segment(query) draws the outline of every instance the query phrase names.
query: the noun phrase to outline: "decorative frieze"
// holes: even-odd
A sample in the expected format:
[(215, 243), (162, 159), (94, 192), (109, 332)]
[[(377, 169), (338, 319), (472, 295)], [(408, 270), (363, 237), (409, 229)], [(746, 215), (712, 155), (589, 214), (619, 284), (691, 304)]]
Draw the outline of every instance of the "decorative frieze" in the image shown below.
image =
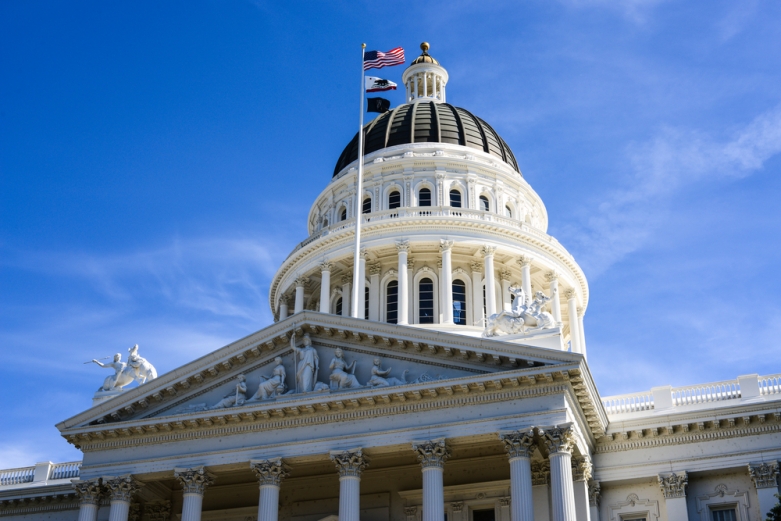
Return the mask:
[(556, 426), (551, 428), (541, 429), (539, 431), (542, 441), (547, 448), (549, 453), (557, 453), (562, 452), (571, 453), (575, 443), (575, 435), (571, 424), (569, 425)]
[(661, 489), (664, 495), (665, 499), (678, 498), (686, 497), (686, 487), (688, 484), (688, 477), (687, 472), (683, 471), (678, 473), (674, 473), (658, 474), (658, 481)]
[(443, 468), (445, 462), (450, 456), (450, 451), (444, 439), (435, 440), (418, 443), (413, 443), (412, 448), (416, 453), (422, 468), (434, 467)]
[(110, 497), (112, 501), (124, 501), (129, 503), (133, 495), (140, 487), (137, 481), (130, 475), (127, 475), (109, 479), (103, 481), (103, 485), (108, 489)]
[(184, 494), (196, 494), (203, 495), (205, 488), (214, 482), (213, 477), (202, 467), (198, 467), (185, 469), (174, 469), (174, 476), (182, 485)]
[(92, 480), (74, 481), (72, 485), (79, 500), (79, 504), (89, 504), (96, 505), (99, 503), (104, 491), (100, 477)]
[(754, 463), (748, 464), (748, 472), (757, 489), (772, 488), (777, 488), (777, 477), (779, 473), (779, 466), (777, 461), (770, 461), (772, 462)]
[(521, 457), (530, 458), (535, 449), (534, 440), (534, 433), (533, 429), (529, 429), (522, 431), (516, 431), (508, 433), (500, 433), (499, 436), (510, 459)]
[(590, 458), (587, 456), (578, 456), (571, 459), (573, 481), (589, 481), (592, 475), (592, 464)]
[(280, 457), (272, 460), (252, 461), (250, 463), (252, 469), (259, 481), (260, 486), (268, 485), (281, 486), (281, 481), (289, 475), (287, 467), (283, 463)]
[(369, 464), (369, 459), (364, 455), (360, 449), (351, 451), (335, 452), (331, 453), (330, 457), (336, 466), (340, 477), (360, 477), (361, 473)]

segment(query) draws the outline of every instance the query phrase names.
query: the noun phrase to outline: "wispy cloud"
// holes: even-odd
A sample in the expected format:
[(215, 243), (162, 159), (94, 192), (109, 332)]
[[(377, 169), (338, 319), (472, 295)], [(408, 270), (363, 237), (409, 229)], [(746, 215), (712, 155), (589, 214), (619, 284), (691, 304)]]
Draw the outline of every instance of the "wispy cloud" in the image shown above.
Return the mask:
[(620, 13), (627, 19), (637, 24), (642, 24), (646, 22), (652, 9), (658, 5), (669, 0), (560, 0), (565, 4), (573, 7), (582, 8), (592, 8), (596, 7), (614, 10)]

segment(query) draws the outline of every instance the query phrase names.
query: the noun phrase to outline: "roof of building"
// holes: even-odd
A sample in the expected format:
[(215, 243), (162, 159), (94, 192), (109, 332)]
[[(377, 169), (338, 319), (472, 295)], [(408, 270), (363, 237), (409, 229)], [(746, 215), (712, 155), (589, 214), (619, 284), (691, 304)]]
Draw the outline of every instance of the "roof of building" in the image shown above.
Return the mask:
[[(368, 154), (387, 147), (413, 143), (443, 143), (460, 145), (473, 148), (495, 156), (520, 173), (515, 157), (507, 144), (488, 123), (464, 109), (443, 103), (433, 102), (420, 102), (401, 105), (379, 116), (364, 127), (364, 154)], [(358, 132), (341, 153), (334, 170), (334, 176), (351, 163), (357, 159), (358, 143)]]

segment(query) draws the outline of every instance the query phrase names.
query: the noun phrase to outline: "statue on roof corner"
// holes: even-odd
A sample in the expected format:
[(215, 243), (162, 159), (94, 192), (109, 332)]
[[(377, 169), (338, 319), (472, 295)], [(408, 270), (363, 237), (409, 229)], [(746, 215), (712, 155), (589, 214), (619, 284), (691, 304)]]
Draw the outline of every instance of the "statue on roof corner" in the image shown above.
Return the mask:
[(515, 297), (510, 311), (502, 311), (488, 317), (486, 327), (483, 334), (484, 337), (492, 337), (502, 335), (526, 334), (545, 329), (552, 329), (556, 327), (556, 322), (551, 314), (542, 310), (543, 306), (552, 298), (537, 290), (534, 298), (531, 302), (522, 287), (512, 283), (508, 291)]
[(127, 363), (121, 361), (122, 354), (118, 353), (114, 355), (112, 363), (104, 364), (95, 359), (91, 361), (104, 368), (114, 368), (115, 374), (106, 378), (99, 391), (106, 391), (119, 390), (136, 380), (140, 385), (157, 377), (157, 373), (154, 367), (144, 358), (138, 355), (138, 343), (129, 349), (129, 355)]

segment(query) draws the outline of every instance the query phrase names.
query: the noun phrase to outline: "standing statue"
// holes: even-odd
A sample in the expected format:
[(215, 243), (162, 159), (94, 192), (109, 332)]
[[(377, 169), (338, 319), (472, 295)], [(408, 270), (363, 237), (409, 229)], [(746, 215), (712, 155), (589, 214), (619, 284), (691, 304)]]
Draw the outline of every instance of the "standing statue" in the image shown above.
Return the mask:
[(149, 380), (157, 379), (157, 373), (155, 368), (144, 358), (138, 355), (138, 344), (135, 344), (133, 347), (129, 348), (128, 366), (133, 368), (136, 380), (141, 384), (142, 384)]
[(251, 397), (249, 401), (254, 401), (270, 399), (278, 395), (284, 394), (286, 387), (285, 381), (286, 379), (286, 371), (282, 363), (282, 357), (276, 357), (274, 361), (277, 365), (272, 372), (272, 377), (261, 376), (261, 382), (256, 393)]
[(332, 389), (338, 389), (357, 388), (362, 386), (353, 374), (356, 364), (355, 359), (352, 363), (347, 364), (343, 357), (343, 353), (340, 347), (335, 350), (335, 355), (330, 364), (331, 373), (330, 377)]
[(114, 368), (115, 374), (106, 378), (102, 386), (98, 391), (110, 391), (123, 388), (134, 381), (142, 384), (157, 377), (156, 371), (152, 365), (142, 357), (137, 354), (138, 346), (137, 344), (129, 349), (129, 356), (127, 364), (121, 361), (121, 354), (118, 353), (114, 355), (112, 363), (104, 364), (95, 359), (91, 361), (103, 368)]
[(528, 333), (545, 329), (552, 329), (557, 326), (552, 314), (542, 311), (542, 307), (552, 298), (540, 291), (536, 292), (534, 300), (530, 304), (524, 290), (516, 284), (512, 284), (509, 290), (515, 297), (510, 311), (502, 311), (489, 317), (483, 335), (485, 337), (490, 337), (502, 334), (511, 335)]
[(372, 376), (367, 385), (373, 387), (385, 387), (389, 386), (402, 385), (406, 384), (406, 377), (408, 370), (403, 371), (402, 379), (387, 376), (391, 373), (391, 368), (384, 370), (381, 369), (381, 362), (379, 358), (373, 358)]
[(225, 396), (220, 402), (209, 408), (211, 410), (243, 405), (246, 400), (246, 396), (247, 388), (245, 375), (241, 374), (237, 378), (238, 384), (237, 382), (235, 390)]
[(298, 348), (295, 344), (295, 330), (291, 337), (291, 346), (298, 360), (296, 375), (296, 382), (297, 392), (311, 392), (315, 390), (316, 380), (319, 369), (319, 357), (316, 350), (312, 347), (312, 343), (308, 334), (303, 335), (304, 348)]

